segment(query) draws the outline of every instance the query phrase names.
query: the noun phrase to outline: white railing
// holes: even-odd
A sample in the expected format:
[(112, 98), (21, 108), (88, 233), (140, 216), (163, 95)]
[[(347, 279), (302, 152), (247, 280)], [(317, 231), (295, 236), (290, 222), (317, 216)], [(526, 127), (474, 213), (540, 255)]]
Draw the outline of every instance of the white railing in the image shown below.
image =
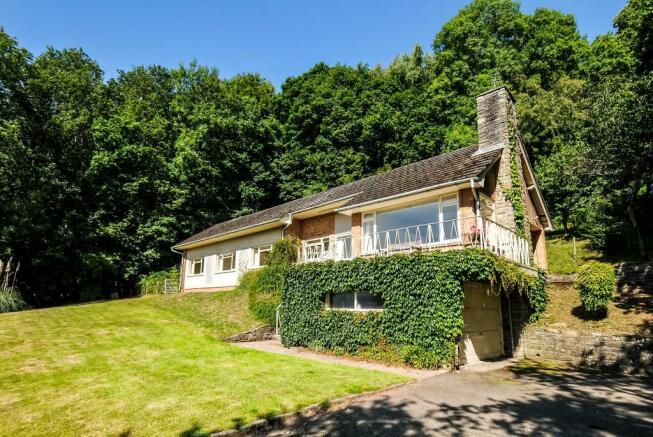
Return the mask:
[(381, 256), (401, 253), (422, 252), (457, 247), (479, 247), (526, 266), (531, 266), (530, 246), (527, 239), (519, 236), (513, 231), (487, 219), (473, 217), (399, 228), (353, 237), (349, 234), (336, 235), (320, 239), (304, 241), (300, 248), (299, 261), (304, 263), (331, 260), (342, 260), (356, 257)]

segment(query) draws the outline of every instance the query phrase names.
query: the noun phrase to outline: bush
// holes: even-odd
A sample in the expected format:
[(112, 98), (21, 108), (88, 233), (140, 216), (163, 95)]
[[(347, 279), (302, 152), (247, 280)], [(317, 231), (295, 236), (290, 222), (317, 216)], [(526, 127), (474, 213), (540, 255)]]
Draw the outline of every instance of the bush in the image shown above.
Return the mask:
[(175, 267), (167, 270), (157, 272), (153, 272), (141, 277), (138, 284), (141, 295), (154, 294), (166, 294), (165, 284), (167, 279), (173, 288), (172, 291), (178, 291), (180, 275), (179, 274), (179, 269)]
[[(463, 284), (467, 281), (489, 282), (495, 292), (524, 294), (528, 299), (534, 321), (544, 310), (547, 303), (544, 274), (535, 277), (520, 270), (518, 266), (486, 251), (475, 249), (466, 249), (428, 254), (399, 255), (347, 261), (315, 263), (292, 266), (286, 272), (282, 294), (282, 340), (285, 346), (304, 346), (353, 353), (361, 352), (367, 356), (401, 356), (404, 363), (417, 367), (440, 367), (453, 362), (456, 346), (462, 333)], [(326, 310), (324, 303), (327, 294), (359, 292), (363, 291), (382, 296), (385, 310), (378, 312), (358, 312)], [(383, 351), (375, 351), (382, 343)]]
[(0, 313), (19, 311), (24, 310), (28, 308), (27, 304), (25, 303), (19, 293), (14, 291), (8, 292), (0, 291)]
[(616, 276), (614, 272), (614, 268), (609, 264), (595, 261), (590, 261), (580, 267), (576, 282), (576, 287), (579, 291), (583, 309), (587, 314), (603, 316), (607, 315), (607, 308), (616, 287)]
[(241, 276), (238, 288), (247, 291), (250, 312), (260, 321), (269, 325), (275, 325), (276, 310), (281, 301), (281, 291), (283, 287), (285, 272), (292, 263), (296, 262), (297, 256), (298, 240), (291, 237), (287, 237), (278, 240), (274, 243), (269, 260), (269, 266), (260, 269), (247, 272)]
[(269, 265), (273, 266), (276, 265), (288, 265), (293, 264), (297, 261), (299, 242), (300, 241), (293, 237), (287, 237), (277, 240), (274, 244), (269, 259)]
[(8, 262), (4, 263), (0, 259), (0, 313), (11, 312), (23, 310), (29, 308), (14, 287), (16, 280), (16, 276), (19, 270), (20, 264), (17, 265), (15, 271), (12, 267), (12, 259), (10, 258)]
[(249, 310), (256, 319), (268, 325), (275, 326), (276, 309), (280, 303), (281, 290), (283, 286), (283, 278), (286, 270), (286, 266), (278, 265), (274, 265), (244, 273), (241, 278), (237, 289), (244, 290), (248, 295), (248, 302)]

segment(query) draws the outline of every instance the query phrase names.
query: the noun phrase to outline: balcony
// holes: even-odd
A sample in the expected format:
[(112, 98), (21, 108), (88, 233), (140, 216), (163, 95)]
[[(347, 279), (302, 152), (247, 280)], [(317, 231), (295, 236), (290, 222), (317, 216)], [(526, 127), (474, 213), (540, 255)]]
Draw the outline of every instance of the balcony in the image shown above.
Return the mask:
[(366, 234), (359, 237), (353, 237), (349, 234), (342, 234), (313, 240), (303, 241), (299, 251), (299, 262), (304, 263), (331, 260), (344, 260), (361, 257), (383, 256), (469, 247), (482, 248), (528, 268), (532, 265), (530, 245), (527, 239), (519, 236), (513, 231), (487, 219), (472, 217), (466, 218), (406, 227)]

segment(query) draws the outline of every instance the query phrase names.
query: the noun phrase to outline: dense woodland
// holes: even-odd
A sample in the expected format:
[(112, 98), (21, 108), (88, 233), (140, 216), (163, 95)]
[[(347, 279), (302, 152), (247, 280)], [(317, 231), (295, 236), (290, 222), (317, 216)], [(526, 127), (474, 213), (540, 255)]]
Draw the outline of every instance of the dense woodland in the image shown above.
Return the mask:
[(36, 56), (21, 48), (20, 42), (0, 30), (0, 259), (20, 260), (19, 290), (32, 307), (103, 297), (112, 292), (131, 294), (140, 275), (175, 265), (180, 257), (169, 250), (172, 244), (210, 225), (398, 166), (476, 143), (475, 96), (499, 81), (510, 88), (517, 100), (520, 129), (558, 230), (588, 237), (603, 251), (643, 255), (651, 248), (653, 177), (653, 0), (631, 0), (614, 20), (615, 30), (590, 41), (579, 33), (574, 17), (551, 9), (539, 9), (530, 15), (522, 13), (518, 3), (507, 0), (474, 0), (436, 33), (430, 50), (416, 46), (412, 53), (400, 55), (387, 67), (314, 65), (307, 73), (287, 79), (279, 91), (257, 73), (221, 78), (216, 68), (192, 64), (170, 69), (159, 66), (138, 66), (107, 81), (97, 63), (80, 49), (50, 48)]

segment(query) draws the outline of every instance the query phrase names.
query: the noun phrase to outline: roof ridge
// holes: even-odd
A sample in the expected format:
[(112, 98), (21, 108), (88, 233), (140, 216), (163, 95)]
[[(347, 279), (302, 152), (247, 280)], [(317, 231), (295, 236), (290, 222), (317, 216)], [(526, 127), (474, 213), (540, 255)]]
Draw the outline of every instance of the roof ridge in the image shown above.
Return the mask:
[(455, 180), (478, 176), (493, 163), (497, 152), (480, 155), (473, 155), (479, 145), (471, 145), (466, 147), (438, 155), (401, 166), (316, 193), (295, 199), (248, 214), (233, 218), (213, 225), (180, 242), (177, 246), (203, 240), (250, 227), (279, 220), (283, 215), (349, 198), (353, 205), (362, 202), (368, 203), (390, 195), (396, 196), (417, 189), (432, 187)]

